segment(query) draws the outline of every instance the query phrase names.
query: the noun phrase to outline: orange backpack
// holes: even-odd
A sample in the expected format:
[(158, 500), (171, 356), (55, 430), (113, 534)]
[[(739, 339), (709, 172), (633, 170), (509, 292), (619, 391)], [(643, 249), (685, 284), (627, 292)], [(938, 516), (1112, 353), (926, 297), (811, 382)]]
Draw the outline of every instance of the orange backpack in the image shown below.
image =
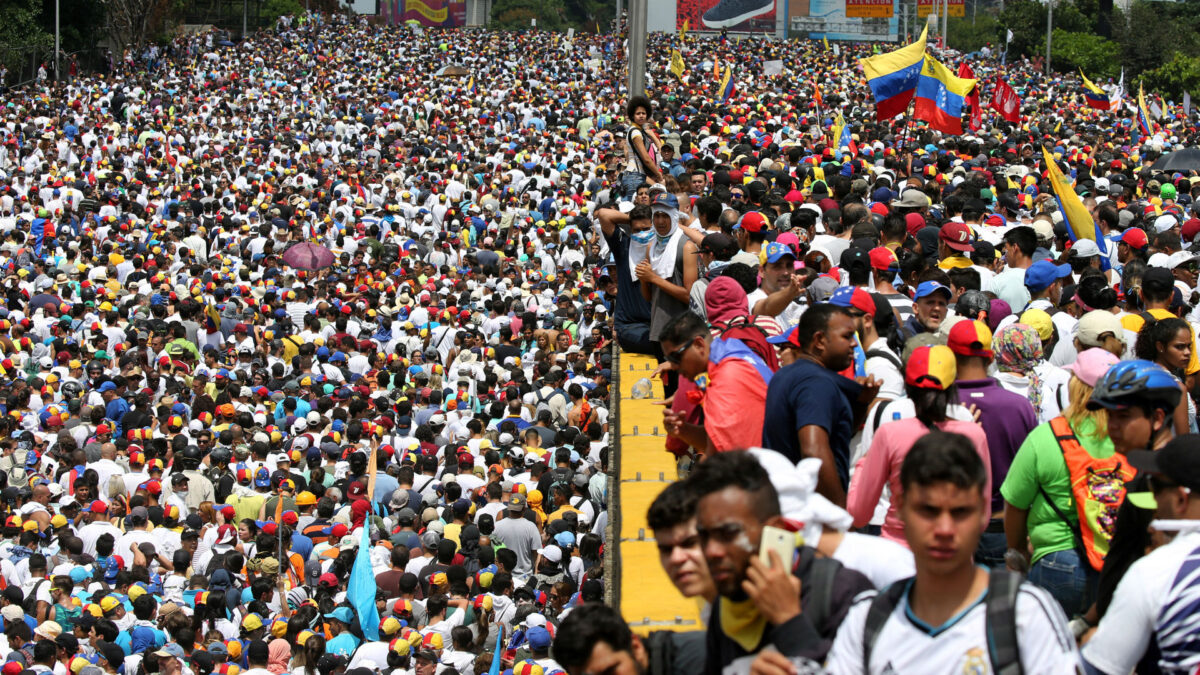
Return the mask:
[(1069, 474), (1073, 500), (1075, 504), (1079, 525), (1073, 524), (1040, 486), (1043, 497), (1059, 517), (1071, 527), (1081, 559), (1085, 557), (1093, 569), (1100, 570), (1107, 554), (1116, 522), (1118, 510), (1125, 497), (1126, 483), (1135, 477), (1137, 470), (1126, 462), (1123, 455), (1118, 454), (1102, 459), (1093, 458), (1080, 443), (1065, 417), (1059, 416), (1050, 421), (1051, 429), (1063, 454)]

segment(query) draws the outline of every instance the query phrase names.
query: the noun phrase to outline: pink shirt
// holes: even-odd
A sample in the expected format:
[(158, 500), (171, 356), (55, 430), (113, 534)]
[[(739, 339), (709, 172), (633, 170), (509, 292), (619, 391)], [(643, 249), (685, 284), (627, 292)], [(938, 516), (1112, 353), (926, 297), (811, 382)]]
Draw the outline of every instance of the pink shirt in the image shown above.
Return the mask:
[[(899, 518), (895, 496), (901, 493), (900, 471), (904, 458), (917, 440), (929, 432), (929, 428), (914, 417), (886, 423), (879, 427), (867, 453), (856, 465), (847, 496), (847, 509), (854, 519), (854, 527), (868, 525), (886, 483), (893, 496), (882, 527), (882, 536), (907, 547), (903, 524)], [(942, 431), (961, 434), (971, 441), (984, 464), (988, 476), (983, 495), (990, 495), (992, 479), (987, 440), (981, 426), (977, 423), (951, 420), (936, 426)], [(985, 517), (991, 519), (991, 505), (987, 502)]]
[(710, 363), (709, 374), (711, 381), (706, 391), (703, 405), (705, 414), (704, 427), (712, 444), (716, 451), (738, 450), (761, 446), (767, 387), (757, 369), (747, 361), (739, 358), (727, 358), (715, 365)]

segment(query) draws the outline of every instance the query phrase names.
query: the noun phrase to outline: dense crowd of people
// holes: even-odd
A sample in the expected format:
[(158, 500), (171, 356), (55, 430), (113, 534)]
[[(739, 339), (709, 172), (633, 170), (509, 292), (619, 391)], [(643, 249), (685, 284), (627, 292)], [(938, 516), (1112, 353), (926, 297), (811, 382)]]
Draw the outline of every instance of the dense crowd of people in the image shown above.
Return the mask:
[[(950, 138), (906, 117), (879, 122), (856, 62), (879, 45), (651, 35), (647, 95), (623, 92), (622, 42), (616, 36), (391, 28), (314, 13), (231, 44), (213, 32), (176, 39), (160, 51), (128, 51), (107, 73), (8, 89), (0, 123), (0, 444), (2, 675), (278, 675), (652, 673), (1192, 672), (1200, 663), (1191, 613), (1200, 524), (1196, 344), (1200, 169), (1155, 170), (1159, 157), (1196, 140), (1191, 113), (1168, 106), (1150, 134), (1131, 135), (1131, 113), (1088, 108), (1077, 80), (1043, 76), (1022, 60), (973, 59), (984, 93), (1001, 76), (1024, 98), (1017, 124), (986, 110), (979, 127)], [(654, 355), (665, 387), (664, 429), (681, 471), (646, 514), (665, 570), (679, 592), (704, 604), (705, 632), (634, 635), (606, 594), (608, 545), (614, 352)], [(1049, 165), (1067, 174), (1097, 233), (1069, 229)], [(667, 71), (673, 48), (687, 64), (678, 78)], [(830, 138), (839, 112), (851, 132)], [(716, 91), (727, 67), (734, 93)]]

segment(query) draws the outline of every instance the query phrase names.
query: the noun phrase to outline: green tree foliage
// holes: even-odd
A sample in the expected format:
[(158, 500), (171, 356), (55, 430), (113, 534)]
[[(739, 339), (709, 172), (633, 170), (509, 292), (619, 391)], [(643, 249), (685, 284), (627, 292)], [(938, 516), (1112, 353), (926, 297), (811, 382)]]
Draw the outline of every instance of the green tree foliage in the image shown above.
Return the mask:
[[(1047, 19), (1047, 6), (1035, 0), (1014, 0), (1006, 3), (999, 17), (999, 33), (998, 40), (1003, 41), (1005, 30), (1012, 30), (1014, 37), (1009, 47), (1009, 55), (1031, 57), (1045, 54)], [(1069, 0), (1060, 0), (1054, 4), (1053, 28), (1069, 32), (1087, 32), (1091, 30), (1095, 20), (1084, 14), (1076, 3)], [(1085, 5), (1096, 6), (1095, 0), (1080, 0)]]
[(1052, 66), (1057, 70), (1065, 72), (1083, 70), (1090, 79), (1105, 77), (1118, 77), (1120, 68), (1119, 60), (1121, 51), (1120, 45), (1090, 33), (1070, 32), (1057, 29), (1053, 30), (1052, 51)]
[(1157, 68), (1146, 71), (1142, 74), (1141, 78), (1146, 90), (1156, 92), (1169, 100), (1179, 101), (1185, 92), (1195, 94), (1200, 92), (1200, 57), (1187, 55), (1175, 50), (1170, 59)]
[(261, 6), (260, 16), (268, 25), (272, 25), (279, 17), (287, 15), (298, 16), (304, 13), (304, 5), (298, 0), (264, 0)]
[(564, 10), (562, 0), (496, 0), (491, 8), (492, 27), (509, 30), (531, 29), (531, 19), (537, 19), (536, 30), (565, 30), (566, 22), (563, 16)]
[(40, 27), (42, 4), (40, 0), (3, 0), (0, 4), (0, 45), (7, 48), (45, 46), (53, 44), (53, 36)]
[(1125, 14), (1114, 13), (1114, 37), (1121, 45), (1121, 63), (1130, 75), (1158, 68), (1172, 59), (1175, 51), (1185, 55), (1200, 55), (1200, 37), (1193, 25), (1196, 5), (1190, 2), (1176, 3), (1135, 0)]
[(988, 45), (995, 47), (1003, 44), (1003, 32), (996, 18), (985, 12), (972, 19), (972, 17), (950, 17), (948, 27), (948, 43), (951, 48), (965, 52), (975, 52)]

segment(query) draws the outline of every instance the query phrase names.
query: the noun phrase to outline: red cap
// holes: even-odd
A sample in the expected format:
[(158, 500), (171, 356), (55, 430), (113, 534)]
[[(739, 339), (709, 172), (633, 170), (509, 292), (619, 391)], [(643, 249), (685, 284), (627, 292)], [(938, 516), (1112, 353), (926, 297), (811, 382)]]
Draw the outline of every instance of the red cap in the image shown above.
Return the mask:
[(1183, 224), (1181, 233), (1185, 243), (1190, 243), (1200, 232), (1200, 219), (1196, 218), (1191, 218)]
[(742, 219), (735, 225), (735, 229), (740, 228), (750, 232), (762, 232), (767, 226), (767, 221), (764, 215), (756, 211), (750, 211), (743, 215)]
[(277, 531), (277, 525), (273, 522), (267, 522), (262, 526), (261, 531), (266, 534), (271, 535), (275, 535)]
[(88, 508), (89, 511), (95, 513), (107, 513), (107, 505), (103, 501), (99, 500), (94, 500)]
[(298, 516), (296, 512), (291, 511), (287, 511), (282, 514), (282, 519), (283, 523), (289, 526), (295, 526), (298, 522)]
[(905, 215), (906, 229), (909, 234), (914, 236), (922, 229), (926, 226), (926, 222), (923, 216), (919, 213), (910, 213)]
[(161, 484), (155, 480), (151, 480), (138, 485), (139, 489), (145, 489), (152, 494), (157, 495), (161, 494)]
[(941, 227), (939, 234), (940, 240), (944, 242), (952, 249), (962, 252), (971, 252), (975, 250), (972, 244), (973, 236), (969, 227), (962, 223), (951, 221)]
[(884, 246), (873, 248), (869, 253), (870, 264), (872, 268), (878, 270), (886, 270), (894, 266), (898, 267), (898, 259), (894, 251)]
[(348, 533), (348, 529), (346, 525), (339, 523), (332, 526), (330, 533), (332, 537), (339, 538), (344, 537)]
[[(1142, 249), (1148, 245), (1148, 238), (1144, 230), (1136, 227), (1131, 227), (1124, 232), (1121, 237), (1121, 241), (1133, 248), (1138, 249)], [(1187, 231), (1185, 223), (1184, 229), (1185, 237)], [(1200, 223), (1194, 219), (1188, 223), (1195, 222)]]
[(992, 333), (986, 324), (980, 321), (963, 320), (955, 324), (948, 334), (947, 345), (956, 355), (985, 357), (989, 359), (993, 357), (992, 344)]
[(337, 578), (334, 574), (330, 573), (325, 573), (319, 576), (319, 584), (324, 584), (333, 587), (337, 587), (339, 583)]

